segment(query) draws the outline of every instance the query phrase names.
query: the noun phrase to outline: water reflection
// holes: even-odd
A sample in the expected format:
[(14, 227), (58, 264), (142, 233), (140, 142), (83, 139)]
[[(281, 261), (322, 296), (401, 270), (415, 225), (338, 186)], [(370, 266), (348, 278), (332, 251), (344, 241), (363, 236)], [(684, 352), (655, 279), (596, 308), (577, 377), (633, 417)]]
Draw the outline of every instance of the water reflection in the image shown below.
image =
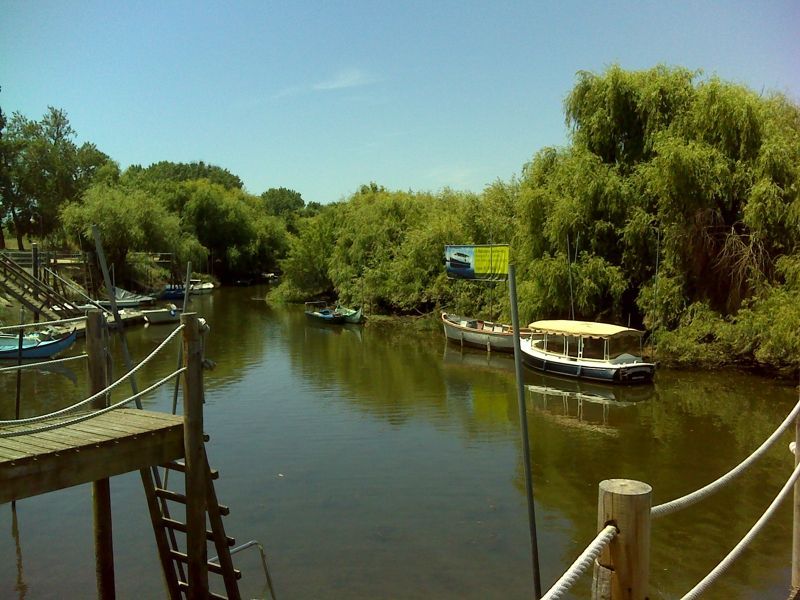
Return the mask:
[(12, 528), (11, 532), (15, 547), (16, 563), (16, 575), (15, 590), (18, 594), (19, 600), (25, 600), (27, 593), (27, 584), (25, 583), (22, 556), (22, 550), (21, 546), (17, 513), (15, 503), (12, 502), (11, 506), (12, 518)]
[[(205, 374), (207, 387), (206, 424), (212, 436), (208, 451), (220, 473), (219, 490), (232, 510), (225, 529), (266, 543), (279, 595), (306, 598), (368, 598), (394, 596), (401, 590), (414, 597), (472, 598), (529, 596), (530, 560), (513, 357), (446, 345), (440, 330), (417, 332), (402, 321), (358, 327), (320, 326), (308, 321), (301, 307), (272, 307), (251, 297), (264, 297), (260, 289), (223, 289), (195, 300), (192, 308), (211, 323), (206, 352), (218, 368)], [(659, 371), (654, 387), (613, 388), (524, 371), (544, 584), (554, 581), (596, 533), (597, 483), (613, 476), (650, 482), (656, 504), (678, 497), (715, 479), (747, 456), (783, 419), (798, 396), (793, 387), (746, 375)], [(651, 598), (677, 598), (704, 576), (759, 516), (785, 479), (792, 462), (782, 443), (738, 482), (705, 503), (653, 523)], [(38, 516), (26, 524), (26, 589), (33, 595), (79, 595), (86, 587), (74, 573), (81, 568), (91, 587), (91, 548), (74, 556), (56, 545), (51, 532), (67, 530), (59, 539), (84, 540), (90, 513), (68, 491), (28, 501)], [(115, 510), (131, 518), (115, 520), (115, 534), (128, 541), (116, 546), (120, 594), (155, 597), (163, 594), (139, 481), (115, 477)], [(791, 509), (787, 506), (709, 597), (768, 598), (789, 580)], [(83, 365), (73, 367), (77, 383), (43, 372), (23, 378), (25, 410), (35, 413), (85, 397), (88, 385)], [(149, 354), (173, 329), (165, 326), (131, 328), (127, 334), (134, 362)], [(22, 582), (20, 543), (0, 547), (0, 596), (11, 596), (14, 579)], [(141, 385), (171, 373), (177, 362), (177, 345), (144, 368), (139, 378)], [(172, 389), (145, 400), (145, 405), (168, 411)], [(46, 576), (53, 561), (65, 566), (58, 585)], [(264, 581), (256, 563), (253, 586), (242, 593), (258, 594)], [(573, 597), (589, 598), (588, 580), (576, 586)], [(14, 387), (2, 387), (1, 411), (7, 413), (6, 402)], [(122, 372), (118, 342), (113, 342), (117, 375)], [(152, 563), (143, 566), (140, 557), (148, 552)]]

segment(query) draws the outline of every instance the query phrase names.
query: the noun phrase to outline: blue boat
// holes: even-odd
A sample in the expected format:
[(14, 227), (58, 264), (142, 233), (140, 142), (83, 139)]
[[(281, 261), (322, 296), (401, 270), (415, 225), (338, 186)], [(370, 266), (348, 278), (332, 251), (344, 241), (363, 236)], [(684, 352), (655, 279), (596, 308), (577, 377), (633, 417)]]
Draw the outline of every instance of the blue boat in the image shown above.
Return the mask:
[(42, 339), (36, 335), (24, 336), (22, 342), (22, 348), (20, 357), (18, 337), (12, 335), (0, 337), (0, 359), (34, 359), (51, 358), (68, 349), (74, 344), (77, 338), (77, 331), (73, 330), (54, 339)]
[(185, 292), (185, 286), (182, 284), (167, 284), (159, 295), (159, 299), (170, 300), (180, 300), (184, 298)]
[(305, 315), (310, 319), (326, 323), (335, 324), (345, 323), (348, 316), (338, 310), (329, 308), (324, 302), (305, 302)]

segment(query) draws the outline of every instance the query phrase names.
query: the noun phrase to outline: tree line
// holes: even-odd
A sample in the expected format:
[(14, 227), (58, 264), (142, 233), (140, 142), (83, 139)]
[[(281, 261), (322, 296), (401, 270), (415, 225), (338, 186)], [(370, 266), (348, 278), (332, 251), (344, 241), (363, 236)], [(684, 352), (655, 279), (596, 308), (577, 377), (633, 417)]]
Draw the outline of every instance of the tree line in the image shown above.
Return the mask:
[(447, 280), (443, 267), (443, 245), (509, 243), (517, 271), (521, 320), (570, 317), (644, 326), (660, 359), (703, 366), (730, 363), (768, 365), (790, 370), (800, 365), (800, 107), (781, 93), (759, 94), (745, 87), (682, 68), (662, 67), (630, 72), (614, 65), (601, 73), (580, 72), (563, 105), (570, 139), (566, 146), (542, 148), (510, 181), (496, 180), (478, 194), (445, 189), (437, 192), (390, 191), (375, 183), (366, 184), (345, 200), (326, 205), (307, 203), (294, 191), (276, 187), (257, 197), (247, 193), (238, 177), (214, 165), (165, 163), (121, 169), (92, 145), (75, 146), (66, 116), (54, 108), (38, 123), (16, 115), (0, 122), (0, 187), (3, 220), (20, 240), (34, 226), (65, 244), (79, 242), (97, 222), (118, 261), (130, 250), (169, 251), (198, 265), (210, 262), (223, 274), (280, 269), (283, 278), (272, 297), (292, 301), (326, 296), (388, 314), (427, 314), (443, 307), (465, 315), (508, 320), (509, 308), (505, 287)]

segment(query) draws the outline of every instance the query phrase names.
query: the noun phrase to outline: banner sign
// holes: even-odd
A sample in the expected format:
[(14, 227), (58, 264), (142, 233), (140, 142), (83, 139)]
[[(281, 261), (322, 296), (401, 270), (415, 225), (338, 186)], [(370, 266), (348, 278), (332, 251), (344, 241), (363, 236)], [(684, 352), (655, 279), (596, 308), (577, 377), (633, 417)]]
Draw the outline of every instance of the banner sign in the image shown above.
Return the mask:
[(496, 245), (470, 246), (445, 246), (445, 263), (448, 276), (456, 278), (486, 280), (503, 280), (507, 278), (509, 258), (509, 245)]

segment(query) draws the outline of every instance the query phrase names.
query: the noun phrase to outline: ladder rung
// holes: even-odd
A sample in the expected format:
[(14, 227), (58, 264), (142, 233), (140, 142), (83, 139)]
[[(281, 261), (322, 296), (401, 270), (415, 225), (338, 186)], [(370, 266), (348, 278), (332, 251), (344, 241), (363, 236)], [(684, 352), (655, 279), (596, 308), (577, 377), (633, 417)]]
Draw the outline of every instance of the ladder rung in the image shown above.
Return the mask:
[[(208, 597), (217, 600), (227, 600), (229, 599), (225, 596), (220, 595), (210, 591)], [(182, 581), (178, 581), (178, 585), (181, 590), (188, 592), (189, 586), (187, 582)]]
[[(174, 550), (170, 550), (170, 556), (175, 560), (177, 560), (185, 564), (188, 564), (188, 557), (186, 553)], [(209, 571), (219, 575), (224, 575), (222, 567), (216, 563), (208, 562), (208, 569)], [(237, 569), (233, 569), (233, 572), (237, 580), (241, 579), (241, 571)]]
[(186, 496), (183, 494), (175, 492), (170, 490), (159, 488), (155, 488), (155, 495), (159, 497), (164, 499), (169, 500), (180, 503), (186, 504)]
[[(174, 530), (186, 533), (186, 525), (183, 523), (172, 519), (166, 518), (161, 518), (164, 526)], [(227, 545), (231, 547), (235, 546), (235, 539), (228, 536), (226, 536), (226, 541)], [(209, 541), (214, 541), (214, 535), (212, 531), (208, 530), (206, 532), (206, 536)]]
[[(172, 461), (161, 466), (169, 469), (185, 473), (186, 466), (184, 462), (176, 461)], [(219, 475), (218, 471), (215, 469), (211, 469), (211, 478), (214, 480), (218, 479)]]
[[(169, 500), (181, 503), (186, 504), (186, 496), (183, 494), (160, 488), (155, 488), (155, 492), (156, 496)], [(228, 506), (219, 504), (218, 509), (222, 516), (227, 516), (230, 514), (230, 510)]]

